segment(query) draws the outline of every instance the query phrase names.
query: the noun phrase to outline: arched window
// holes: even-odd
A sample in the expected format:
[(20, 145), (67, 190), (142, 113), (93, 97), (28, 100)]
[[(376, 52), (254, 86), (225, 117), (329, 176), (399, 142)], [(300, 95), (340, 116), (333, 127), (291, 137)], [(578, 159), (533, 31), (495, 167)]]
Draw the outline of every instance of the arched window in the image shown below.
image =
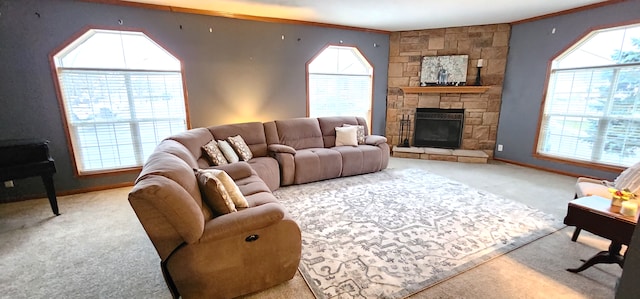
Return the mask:
[(140, 32), (91, 29), (58, 52), (53, 57), (67, 130), (72, 149), (77, 174), (82, 175), (121, 170), (141, 166), (156, 146), (163, 138), (187, 128), (187, 117), (180, 61), (165, 50), (144, 34)]
[(308, 83), (308, 117), (333, 116), (361, 116), (367, 120), (367, 124), (371, 127), (373, 68), (356, 47), (343, 46), (328, 46), (307, 65)]
[(640, 160), (640, 24), (593, 31), (553, 60), (547, 90), (537, 147), (538, 154), (559, 159), (626, 167)]

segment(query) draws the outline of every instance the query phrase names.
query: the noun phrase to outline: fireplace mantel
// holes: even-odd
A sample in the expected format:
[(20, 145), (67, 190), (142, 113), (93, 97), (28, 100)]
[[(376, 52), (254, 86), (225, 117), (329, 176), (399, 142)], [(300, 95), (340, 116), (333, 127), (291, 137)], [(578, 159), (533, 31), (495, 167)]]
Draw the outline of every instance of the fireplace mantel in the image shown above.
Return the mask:
[(483, 93), (487, 91), (492, 86), (433, 86), (417, 87), (419, 86), (412, 87), (406, 86), (408, 87), (399, 87), (405, 94), (408, 93), (457, 93), (461, 94), (466, 93)]

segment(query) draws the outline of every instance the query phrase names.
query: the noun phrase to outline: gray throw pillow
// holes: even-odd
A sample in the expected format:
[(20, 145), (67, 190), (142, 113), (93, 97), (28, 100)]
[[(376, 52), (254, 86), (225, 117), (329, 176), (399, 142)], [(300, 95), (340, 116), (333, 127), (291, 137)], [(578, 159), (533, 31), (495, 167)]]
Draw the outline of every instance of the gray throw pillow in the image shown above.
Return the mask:
[(227, 141), (223, 140), (218, 140), (218, 145), (220, 149), (229, 163), (234, 163), (239, 161), (239, 157), (238, 156), (235, 152), (232, 147)]

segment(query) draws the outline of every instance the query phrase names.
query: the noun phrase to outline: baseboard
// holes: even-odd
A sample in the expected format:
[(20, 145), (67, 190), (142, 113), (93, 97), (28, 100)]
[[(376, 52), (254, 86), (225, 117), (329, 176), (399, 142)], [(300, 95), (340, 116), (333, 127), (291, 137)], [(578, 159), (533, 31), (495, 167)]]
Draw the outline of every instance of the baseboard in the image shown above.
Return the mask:
[[(493, 160), (507, 163), (521, 166), (535, 169), (549, 172), (564, 175), (575, 177), (580, 177), (585, 175), (581, 174), (570, 172), (544, 167), (539, 166), (526, 163), (519, 162), (506, 159), (498, 158), (493, 157)], [(598, 179), (604, 179), (602, 178), (595, 178)]]
[[(131, 187), (135, 184), (132, 182), (121, 183), (108, 185), (98, 186), (71, 190), (61, 191), (57, 191), (56, 194), (57, 197), (77, 194), (91, 192), (99, 191), (117, 188), (126, 187)], [(43, 198), (47, 198), (47, 194), (43, 192), (44, 193), (38, 194), (33, 194), (24, 196), (9, 198), (0, 198), (0, 203), (18, 202), (27, 200)]]

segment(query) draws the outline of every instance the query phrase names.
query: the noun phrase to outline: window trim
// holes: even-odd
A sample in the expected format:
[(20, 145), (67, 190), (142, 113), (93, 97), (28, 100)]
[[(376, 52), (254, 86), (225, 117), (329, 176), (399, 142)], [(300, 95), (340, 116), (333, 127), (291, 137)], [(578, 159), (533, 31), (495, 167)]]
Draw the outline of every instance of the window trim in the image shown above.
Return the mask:
[(327, 49), (332, 46), (339, 47), (350, 47), (356, 49), (360, 54), (365, 61), (370, 65), (372, 69), (371, 80), (371, 91), (369, 119), (371, 119), (367, 125), (369, 134), (372, 134), (372, 130), (374, 119), (374, 108), (374, 101), (375, 93), (374, 95), (375, 87), (374, 89), (375, 81), (375, 65), (368, 59), (364, 53), (360, 48), (355, 45), (345, 44), (339, 44), (329, 43), (324, 46), (306, 62), (305, 67), (306, 100), (306, 117), (310, 117), (310, 102), (309, 73), (309, 65), (320, 55)]
[(595, 31), (608, 29), (636, 24), (640, 24), (640, 19), (632, 20), (631, 21), (595, 26), (588, 28), (581, 34), (571, 41), (563, 48), (554, 54), (547, 62), (547, 66), (546, 77), (544, 83), (541, 104), (539, 110), (539, 114), (536, 133), (532, 150), (532, 157), (540, 160), (544, 160), (573, 166), (577, 166), (591, 169), (618, 173), (626, 169), (626, 167), (594, 162), (590, 162), (567, 158), (563, 158), (537, 153), (538, 145), (540, 141), (540, 136), (544, 115), (544, 110), (546, 102), (552, 70), (553, 61), (571, 49), (576, 46), (576, 44)]
[(70, 130), (70, 124), (65, 112), (65, 106), (59, 79), (58, 69), (55, 62), (55, 56), (65, 48), (75, 42), (90, 30), (100, 30), (123, 31), (137, 32), (142, 33), (152, 40), (170, 54), (181, 62), (180, 71), (182, 75), (182, 80), (184, 104), (186, 116), (185, 120), (187, 129), (191, 129), (190, 112), (188, 102), (188, 96), (183, 59), (176, 55), (145, 30), (137, 28), (121, 27), (110, 27), (86, 26), (79, 31), (73, 34), (50, 52), (48, 57), (55, 91), (58, 102), (59, 112), (61, 117), (67, 145), (67, 149), (69, 153), (73, 171), (75, 177), (94, 177), (107, 175), (135, 173), (139, 172), (143, 166), (128, 167), (124, 167), (116, 169), (87, 171), (79, 172), (76, 160), (77, 155), (72, 144), (72, 138)]

